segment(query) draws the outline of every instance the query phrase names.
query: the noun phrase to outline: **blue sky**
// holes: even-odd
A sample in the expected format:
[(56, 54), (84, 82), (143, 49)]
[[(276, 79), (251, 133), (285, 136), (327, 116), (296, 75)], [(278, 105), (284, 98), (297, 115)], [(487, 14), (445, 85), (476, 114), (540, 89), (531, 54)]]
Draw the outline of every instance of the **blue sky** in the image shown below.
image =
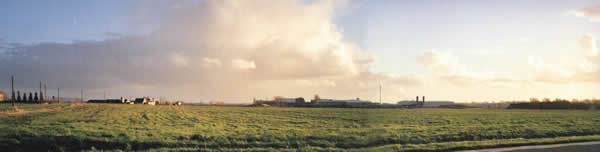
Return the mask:
[[(599, 79), (589, 78), (599, 73), (595, 67), (599, 65), (596, 57), (583, 54), (591, 49), (582, 49), (580, 41), (585, 38), (593, 39), (585, 43), (596, 44), (594, 37), (600, 37), (600, 23), (591, 19), (599, 16), (593, 9), (600, 6), (600, 0), (531, 0), (517, 1), (425, 0), (405, 1), (387, 0), (367, 1), (351, 0), (344, 4), (328, 3), (333, 1), (304, 1), (300, 4), (293, 1), (276, 2), (270, 1), (243, 2), (227, 1), (209, 1), (206, 5), (179, 1), (131, 1), (113, 0), (91, 1), (27, 1), (9, 0), (0, 2), (0, 17), (4, 21), (0, 26), (0, 42), (25, 44), (24, 49), (31, 52), (19, 52), (32, 57), (32, 66), (38, 66), (38, 58), (44, 58), (45, 54), (36, 54), (36, 49), (49, 50), (60, 48), (70, 50), (87, 49), (111, 52), (118, 48), (128, 51), (134, 50), (155, 49), (157, 57), (172, 56), (173, 66), (178, 67), (193, 65), (195, 60), (201, 61), (204, 68), (211, 66), (218, 67), (241, 64), (257, 71), (247, 77), (276, 77), (260, 83), (298, 83), (316, 85), (330, 85), (331, 89), (308, 88), (300, 94), (305, 97), (320, 92), (331, 93), (333, 97), (352, 97), (333, 90), (350, 80), (367, 82), (378, 81), (390, 81), (390, 93), (400, 95), (384, 97), (392, 101), (406, 98), (418, 94), (435, 92), (442, 99), (465, 100), (485, 100), (487, 95), (492, 99), (525, 99), (529, 97), (594, 97), (590, 92), (599, 89)], [(319, 66), (325, 64), (323, 73), (279, 78), (283, 73), (262, 69), (260, 57), (248, 50), (257, 49), (291, 49), (297, 57), (289, 57), (290, 63), (312, 61), (309, 65)], [(461, 87), (466, 91), (482, 90), (479, 96), (458, 95), (454, 92), (443, 93)], [(129, 79), (116, 74), (90, 79), (122, 81)], [(296, 95), (289, 92), (259, 91), (260, 96), (285, 95)], [(350, 68), (345, 73), (355, 73), (347, 79), (344, 73), (333, 77), (336, 69)], [(350, 60), (369, 57), (373, 60), (365, 64), (369, 68), (363, 69), (363, 63)], [(203, 95), (189, 98), (206, 100), (226, 95), (215, 96)], [(264, 40), (274, 38), (283, 44), (262, 44)], [(362, 98), (374, 98), (373, 92), (363, 90)], [(323, 31), (319, 25), (333, 24), (336, 28)], [(546, 77), (550, 73), (569, 73), (563, 77)], [(515, 87), (527, 86), (526, 93), (514, 92)], [(320, 52), (335, 51), (333, 56), (318, 56)], [(142, 52), (123, 54), (132, 58), (148, 52)], [(340, 63), (320, 63), (322, 58), (328, 58)], [(414, 87), (404, 81), (399, 78), (417, 82), (419, 87)], [(321, 33), (315, 37), (306, 37), (299, 33)], [(359, 50), (338, 50), (334, 48), (349, 48), (357, 45)], [(81, 58), (112, 55), (100, 53), (90, 57), (82, 53)], [(276, 57), (287, 58), (287, 54), (275, 51)], [(574, 15), (574, 11), (588, 13), (583, 17)], [(104, 62), (97, 66), (90, 63), (87, 67), (105, 67)], [(305, 50), (324, 48), (335, 46), (332, 50)], [(357, 55), (350, 52), (366, 52), (372, 56), (361, 54)], [(357, 71), (366, 71), (366, 75), (355, 75)], [(38, 43), (51, 43), (51, 49)], [(572, 92), (568, 94), (552, 95), (558, 92)], [(334, 37), (338, 34), (342, 36), (341, 42)], [(306, 22), (306, 28), (295, 26)], [(1, 70), (20, 73), (10, 68)], [(82, 84), (71, 87), (82, 88), (87, 87)], [(593, 70), (581, 70), (590, 65)], [(292, 67), (298, 71), (307, 67)], [(248, 99), (248, 95), (234, 95)], [(494, 88), (499, 85), (514, 87)], [(96, 90), (109, 88), (88, 87)], [(325, 67), (328, 65), (340, 65), (340, 67)], [(150, 89), (156, 92), (165, 91), (160, 89)], [(227, 48), (240, 50), (228, 52)], [(246, 78), (230, 78), (242, 81)], [(265, 76), (257, 73), (272, 73)], [(5, 60), (7, 64), (16, 60)], [(232, 30), (222, 28), (231, 26)], [(365, 89), (371, 89), (369, 84)]]
[[(357, 14), (365, 25), (361, 25), (360, 33), (354, 34), (351, 29), (348, 36), (355, 36), (359, 38), (348, 38), (357, 42), (377, 54), (379, 58), (376, 62), (378, 71), (392, 71), (397, 72), (407, 69), (393, 68), (398, 64), (414, 64), (413, 57), (425, 51), (433, 49), (442, 50), (448, 50), (462, 57), (470, 58), (464, 62), (479, 63), (492, 60), (503, 60), (503, 56), (478, 56), (475, 52), (487, 50), (502, 52), (507, 52), (510, 58), (518, 57), (516, 54), (526, 58), (528, 54), (534, 54), (554, 56), (559, 55), (569, 55), (557, 51), (545, 52), (550, 48), (564, 48), (561, 44), (587, 33), (600, 34), (600, 29), (597, 24), (566, 15), (568, 11), (573, 9), (597, 4), (599, 1), (570, 1), (566, 3), (562, 1), (409, 1), (379, 1), (372, 3), (360, 1), (357, 5), (361, 8), (347, 18), (352, 18)], [(520, 39), (546, 41), (544, 45), (520, 43)], [(353, 28), (353, 25), (347, 25), (341, 24), (342, 28), (347, 26)], [(419, 69), (408, 69), (412, 71)]]
[[(133, 16), (140, 10), (136, 10), (137, 4), (133, 1), (108, 0), (98, 1), (82, 1), (72, 0), (50, 1), (29, 1), (9, 0), (2, 2), (1, 16), (6, 24), (0, 25), (0, 31), (2, 38), (12, 42), (27, 43), (52, 42), (70, 42), (80, 40), (101, 40), (106, 38), (106, 33), (131, 34), (136, 34), (150, 31), (147, 29), (138, 27), (152, 23), (152, 19), (136, 20)], [(160, 13), (161, 9), (151, 11), (143, 12), (147, 15), (158, 15), (152, 11)]]

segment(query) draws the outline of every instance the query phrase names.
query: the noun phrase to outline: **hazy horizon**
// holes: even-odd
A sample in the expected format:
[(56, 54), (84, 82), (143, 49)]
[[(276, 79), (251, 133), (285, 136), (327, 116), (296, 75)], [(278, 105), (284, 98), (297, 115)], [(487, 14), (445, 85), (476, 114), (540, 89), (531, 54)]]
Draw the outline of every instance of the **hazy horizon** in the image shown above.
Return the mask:
[(430, 100), (450, 100), (459, 102), (513, 100), (526, 100), (531, 97), (577, 99), (600, 98), (600, 59), (598, 46), (600, 33), (600, 0), (553, 1), (463, 1), (384, 1), (273, 0), (239, 1), (196, 0), (190, 1), (120, 1), (116, 0), (94, 1), (27, 1), (10, 0), (0, 2), (0, 16), (3, 20), (0, 28), (0, 90), (10, 94), (10, 76), (15, 75), (15, 89), (30, 92), (37, 91), (41, 80), (47, 83), (49, 96), (54, 96), (57, 88), (61, 88), (61, 96), (79, 97), (82, 88), (86, 98), (103, 98), (105, 91), (108, 98), (150, 96), (191, 101), (204, 101), (217, 100), (250, 103), (253, 98), (262, 99), (275, 96), (311, 98), (318, 93), (322, 98), (379, 100), (379, 87), (382, 86), (382, 101), (389, 103), (425, 96)]

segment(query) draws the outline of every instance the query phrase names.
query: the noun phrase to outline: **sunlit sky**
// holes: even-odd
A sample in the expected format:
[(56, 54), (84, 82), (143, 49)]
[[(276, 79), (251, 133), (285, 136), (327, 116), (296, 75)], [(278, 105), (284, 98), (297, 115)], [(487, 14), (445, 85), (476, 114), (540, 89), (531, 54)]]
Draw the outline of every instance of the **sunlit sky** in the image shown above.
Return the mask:
[(531, 97), (546, 98), (600, 98), (600, 58), (597, 53), (600, 33), (600, 0), (530, 0), (516, 1), (426, 0), (404, 1), (389, 0), (361, 1), (292, 0), (286, 1), (267, 0), (247, 1), (126, 1), (119, 0), (77, 1), (28, 1), (10, 0), (0, 2), (0, 72), (7, 81), (0, 81), (0, 90), (8, 92), (10, 75), (15, 75), (17, 88), (24, 91), (34, 91), (40, 81), (46, 81), (50, 90), (60, 87), (66, 95), (78, 97), (83, 88), (86, 98), (101, 98), (105, 91), (110, 98), (148, 96), (197, 101), (223, 100), (233, 103), (248, 103), (254, 98), (269, 98), (279, 96), (311, 98), (314, 93), (326, 98), (379, 100), (379, 86), (381, 83), (383, 102), (393, 103), (400, 100), (412, 99), (418, 95), (434, 100), (450, 100), (460, 102), (512, 100), (526, 100)]

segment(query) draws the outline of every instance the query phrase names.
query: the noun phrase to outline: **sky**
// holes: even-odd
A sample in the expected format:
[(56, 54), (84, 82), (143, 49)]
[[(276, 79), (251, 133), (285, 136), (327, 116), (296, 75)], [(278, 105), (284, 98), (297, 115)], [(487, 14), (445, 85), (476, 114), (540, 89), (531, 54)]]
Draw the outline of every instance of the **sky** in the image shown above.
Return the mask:
[(14, 74), (16, 89), (25, 92), (35, 91), (41, 80), (47, 84), (50, 96), (56, 94), (56, 88), (61, 88), (61, 95), (79, 97), (82, 90), (86, 99), (102, 98), (105, 92), (108, 98), (149, 96), (196, 102), (223, 100), (230, 103), (249, 103), (254, 99), (264, 99), (276, 96), (312, 98), (317, 93), (323, 98), (379, 100), (379, 86), (385, 103), (412, 99), (416, 96), (424, 96), (432, 100), (450, 100), (458, 102), (527, 100), (531, 98), (600, 98), (600, 60), (598, 47), (600, 32), (600, 0), (523, 0), (519, 1), (423, 0), (406, 1), (384, 0), (369, 1), (355, 0), (271, 0), (241, 1), (237, 0), (143, 1), (101, 0), (93, 1), (61, 0), (57, 1), (27, 1), (9, 0), (0, 2), (0, 72), (6, 81), (0, 81), (0, 90), (10, 92), (10, 76)]

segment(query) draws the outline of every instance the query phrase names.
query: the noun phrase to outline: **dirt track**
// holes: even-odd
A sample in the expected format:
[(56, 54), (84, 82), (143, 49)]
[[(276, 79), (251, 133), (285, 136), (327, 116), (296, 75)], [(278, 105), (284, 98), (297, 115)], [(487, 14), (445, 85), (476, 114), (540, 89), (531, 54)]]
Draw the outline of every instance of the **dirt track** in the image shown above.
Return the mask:
[(600, 151), (600, 141), (596, 141), (592, 142), (571, 143), (561, 144), (543, 145), (521, 146), (516, 147), (496, 148), (488, 149), (474, 150), (460, 151), (463, 152), (593, 152)]

